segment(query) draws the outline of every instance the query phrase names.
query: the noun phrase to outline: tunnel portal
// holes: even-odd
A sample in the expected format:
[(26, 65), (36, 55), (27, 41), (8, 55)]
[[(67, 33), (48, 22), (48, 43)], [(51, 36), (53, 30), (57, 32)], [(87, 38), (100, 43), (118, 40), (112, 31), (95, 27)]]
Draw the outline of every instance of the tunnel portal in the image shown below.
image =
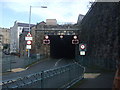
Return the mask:
[(73, 35), (64, 35), (63, 38), (60, 38), (60, 35), (51, 35), (49, 36), (50, 38), (50, 42), (51, 40), (50, 45), (50, 57), (55, 58), (64, 58), (71, 59), (75, 58), (75, 45), (72, 44)]

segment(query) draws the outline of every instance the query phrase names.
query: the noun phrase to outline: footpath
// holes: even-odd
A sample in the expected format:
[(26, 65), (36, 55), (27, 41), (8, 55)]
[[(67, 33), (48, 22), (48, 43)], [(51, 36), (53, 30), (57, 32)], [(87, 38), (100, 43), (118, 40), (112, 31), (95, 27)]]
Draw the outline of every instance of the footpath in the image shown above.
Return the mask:
[(114, 77), (115, 75), (115, 71), (108, 71), (100, 69), (92, 69), (86, 68), (85, 74), (84, 75), (84, 79), (81, 81), (80, 81), (73, 86), (72, 88), (100, 88), (103, 89), (101, 88), (108, 89), (112, 90)]

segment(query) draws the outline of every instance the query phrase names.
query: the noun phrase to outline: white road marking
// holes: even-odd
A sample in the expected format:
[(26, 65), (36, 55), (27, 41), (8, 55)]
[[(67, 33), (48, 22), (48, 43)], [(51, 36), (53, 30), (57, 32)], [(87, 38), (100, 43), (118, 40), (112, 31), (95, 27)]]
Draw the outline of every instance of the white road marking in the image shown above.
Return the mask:
[(60, 59), (56, 62), (54, 66), (57, 66), (58, 64), (63, 58)]

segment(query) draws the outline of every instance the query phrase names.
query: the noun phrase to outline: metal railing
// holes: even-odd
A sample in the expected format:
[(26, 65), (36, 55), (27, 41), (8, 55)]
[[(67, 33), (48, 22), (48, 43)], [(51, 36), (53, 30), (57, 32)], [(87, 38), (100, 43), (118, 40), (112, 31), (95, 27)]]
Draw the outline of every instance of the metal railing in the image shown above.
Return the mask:
[(13, 57), (9, 58), (9, 56), (4, 56), (6, 57), (2, 57), (2, 72), (12, 71), (11, 70), (11, 65), (13, 61), (14, 63), (15, 58)]
[(27, 66), (39, 61), (45, 58), (45, 56), (44, 55), (40, 55), (39, 58), (34, 57), (36, 56), (33, 57), (33, 56), (29, 58), (27, 57), (20, 57), (20, 58), (16, 56), (7, 55), (3, 57), (2, 58), (2, 71), (3, 73), (6, 72), (10, 71), (15, 68), (26, 68)]
[(44, 55), (40, 55), (39, 58), (35, 57), (33, 57), (27, 58), (29, 57), (24, 58), (24, 67), (28, 66), (29, 65), (39, 61), (47, 57)]
[(68, 87), (74, 82), (77, 80), (80, 80), (84, 78), (83, 74), (84, 75), (85, 68), (76, 63), (72, 63), (72, 64), (67, 65), (53, 69), (43, 71), (33, 74), (30, 75), (23, 78), (19, 78), (14, 80), (10, 80), (8, 81), (2, 82), (2, 87), (3, 89), (12, 88), (64, 88)]

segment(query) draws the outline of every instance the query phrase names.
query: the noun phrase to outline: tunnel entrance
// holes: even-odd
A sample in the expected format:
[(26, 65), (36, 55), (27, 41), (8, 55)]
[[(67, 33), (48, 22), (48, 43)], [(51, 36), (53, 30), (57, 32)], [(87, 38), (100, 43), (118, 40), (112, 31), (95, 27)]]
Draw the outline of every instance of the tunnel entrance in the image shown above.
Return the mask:
[(63, 38), (60, 38), (60, 35), (50, 35), (50, 42), (51, 40), (50, 45), (50, 56), (53, 58), (62, 58), (71, 59), (75, 58), (75, 45), (72, 44), (72, 42), (73, 36), (71, 35), (64, 35)]

